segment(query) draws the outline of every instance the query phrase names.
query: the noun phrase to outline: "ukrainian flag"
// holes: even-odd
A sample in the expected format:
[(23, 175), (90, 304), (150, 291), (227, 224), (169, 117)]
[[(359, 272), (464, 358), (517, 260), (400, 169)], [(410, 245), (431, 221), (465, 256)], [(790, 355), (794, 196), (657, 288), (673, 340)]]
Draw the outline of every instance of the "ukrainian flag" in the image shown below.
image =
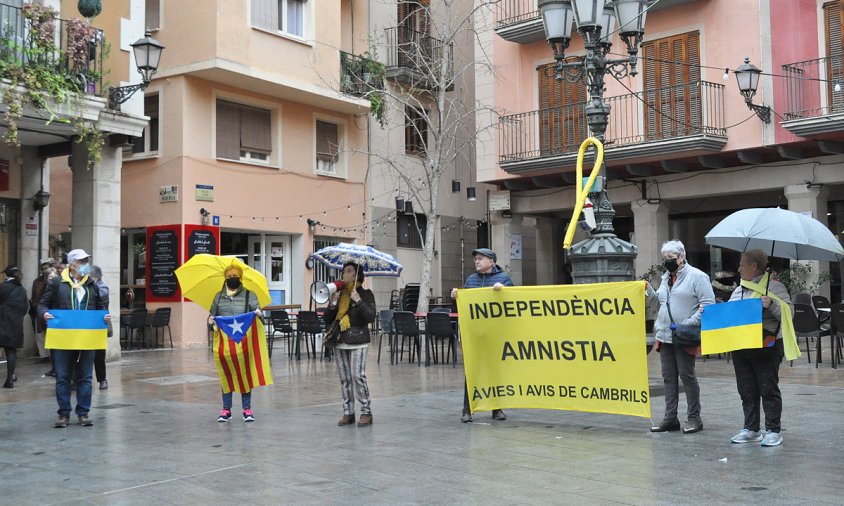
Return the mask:
[(107, 325), (103, 317), (108, 314), (108, 310), (50, 310), (49, 312), (54, 318), (47, 320), (47, 328), (45, 340), (45, 348), (51, 349), (74, 350), (88, 350), (107, 349)]
[(762, 335), (762, 305), (761, 298), (751, 298), (738, 301), (708, 305), (704, 309), (701, 320), (701, 353), (705, 355), (723, 353), (736, 350), (752, 348), (761, 348), (763, 344)]

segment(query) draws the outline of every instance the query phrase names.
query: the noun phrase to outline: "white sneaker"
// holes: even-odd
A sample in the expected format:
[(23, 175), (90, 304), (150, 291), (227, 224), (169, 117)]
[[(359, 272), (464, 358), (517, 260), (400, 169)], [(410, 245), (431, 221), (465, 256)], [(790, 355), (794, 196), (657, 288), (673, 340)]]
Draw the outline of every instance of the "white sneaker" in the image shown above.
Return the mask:
[(769, 447), (778, 446), (783, 443), (783, 439), (780, 433), (765, 430), (761, 443), (761, 446)]
[(760, 432), (756, 431), (752, 431), (747, 429), (742, 429), (740, 432), (731, 438), (732, 443), (740, 444), (752, 442), (758, 442), (763, 440), (763, 436)]

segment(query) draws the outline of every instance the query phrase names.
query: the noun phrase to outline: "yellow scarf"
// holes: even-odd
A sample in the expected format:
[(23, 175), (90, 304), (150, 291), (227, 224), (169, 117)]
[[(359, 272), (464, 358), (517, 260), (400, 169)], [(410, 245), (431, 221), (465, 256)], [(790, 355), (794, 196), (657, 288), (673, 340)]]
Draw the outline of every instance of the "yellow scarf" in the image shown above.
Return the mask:
[(797, 343), (796, 333), (794, 329), (791, 308), (786, 302), (772, 293), (767, 292), (769, 273), (766, 273), (757, 284), (748, 280), (741, 280), (741, 286), (753, 291), (751, 298), (760, 298), (765, 295), (777, 302), (780, 306), (784, 349), (785, 358), (788, 360), (794, 360), (802, 356)]
[(340, 321), (340, 325), (341, 331), (348, 330), (351, 326), (349, 318), (347, 314), (351, 304), (351, 299), (350, 295), (353, 289), (355, 289), (360, 286), (359, 282), (354, 284), (347, 284), (342, 291), (339, 299), (337, 317), (334, 319)]
[[(71, 294), (71, 305), (72, 309), (79, 309), (76, 294), (73, 292), (81, 290), (84, 290), (84, 286), (88, 279), (88, 275), (83, 276), (83, 278), (78, 282), (71, 277), (69, 267), (63, 270), (61, 274), (62, 280), (69, 283), (73, 289)], [(86, 309), (89, 301), (86, 300)]]

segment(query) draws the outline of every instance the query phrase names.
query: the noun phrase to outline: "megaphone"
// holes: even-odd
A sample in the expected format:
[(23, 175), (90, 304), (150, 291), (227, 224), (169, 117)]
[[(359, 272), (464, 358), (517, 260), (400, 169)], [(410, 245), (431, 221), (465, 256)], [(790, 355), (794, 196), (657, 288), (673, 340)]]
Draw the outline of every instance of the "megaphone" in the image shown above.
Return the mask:
[(345, 287), (345, 283), (339, 280), (330, 283), (326, 283), (321, 281), (317, 281), (312, 284), (310, 292), (311, 297), (316, 303), (321, 304), (326, 303), (333, 294)]

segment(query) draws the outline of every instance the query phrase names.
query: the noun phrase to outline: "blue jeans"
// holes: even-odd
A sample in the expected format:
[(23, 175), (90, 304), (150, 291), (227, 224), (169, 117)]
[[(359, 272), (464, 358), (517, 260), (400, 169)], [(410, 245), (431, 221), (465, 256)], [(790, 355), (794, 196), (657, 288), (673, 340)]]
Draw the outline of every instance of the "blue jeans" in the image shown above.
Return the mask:
[[(222, 394), (223, 404), (224, 409), (231, 409), (232, 405), (233, 392), (232, 392)], [(251, 409), (251, 392), (242, 394), (242, 406), (243, 410)]]
[(51, 351), (55, 359), (56, 385), (56, 397), (59, 408), (57, 413), (61, 416), (69, 416), (72, 410), (71, 399), (71, 376), (75, 370), (76, 378), (77, 400), (76, 415), (85, 415), (89, 413), (91, 407), (92, 391), (92, 373), (95, 350), (59, 350), (55, 349)]

